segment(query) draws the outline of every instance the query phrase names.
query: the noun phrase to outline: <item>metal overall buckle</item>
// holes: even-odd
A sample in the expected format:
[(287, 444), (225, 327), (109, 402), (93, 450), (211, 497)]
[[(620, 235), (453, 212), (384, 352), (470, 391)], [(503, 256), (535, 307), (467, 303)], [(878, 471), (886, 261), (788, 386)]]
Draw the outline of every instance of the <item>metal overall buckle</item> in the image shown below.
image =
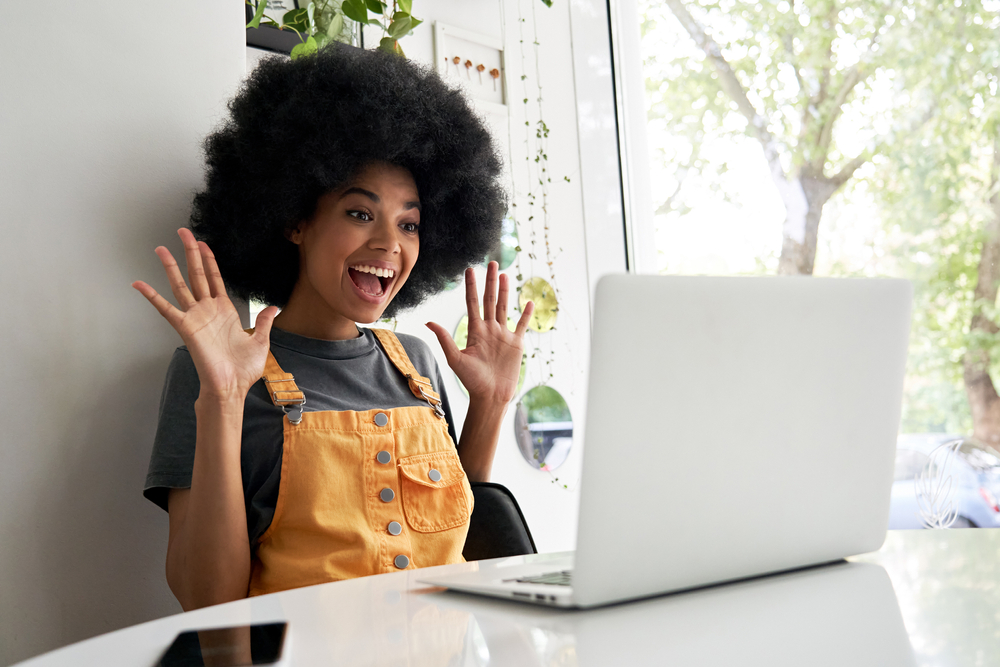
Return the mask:
[(430, 395), (424, 391), (423, 387), (419, 387), (422, 396), (434, 410), (436, 416), (441, 419), (445, 419), (446, 415), (441, 405), (440, 399), (435, 399)]
[[(300, 390), (275, 390), (271, 391), (273, 402), (281, 407), (285, 415), (287, 415), (291, 424), (296, 425), (302, 421), (303, 408), (302, 407), (306, 402), (304, 393)], [(294, 382), (294, 376), (285, 379), (272, 381), (264, 378), (265, 384), (288, 382)], [(280, 395), (289, 394), (294, 397), (282, 399)], [(297, 397), (301, 394), (302, 398)]]
[[(302, 399), (293, 399), (297, 402), (290, 402), (282, 404), (281, 407), (284, 412), (288, 417), (290, 424), (297, 425), (302, 421), (303, 407), (307, 400), (303, 397)], [(279, 393), (295, 393), (293, 392), (281, 392), (275, 391), (275, 396)]]

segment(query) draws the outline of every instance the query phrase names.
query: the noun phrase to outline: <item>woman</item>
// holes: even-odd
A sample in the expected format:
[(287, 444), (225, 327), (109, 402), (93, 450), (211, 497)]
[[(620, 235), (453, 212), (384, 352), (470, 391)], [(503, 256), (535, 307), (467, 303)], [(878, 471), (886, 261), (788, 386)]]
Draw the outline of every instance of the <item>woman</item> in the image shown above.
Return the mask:
[[(229, 121), (207, 140), (207, 186), (195, 199), (191, 230), (179, 229), (187, 263), (187, 282), (167, 249), (158, 247), (178, 308), (141, 281), (133, 283), (184, 339), (168, 371), (145, 495), (170, 512), (167, 582), (185, 610), (258, 594), (349, 577), (459, 561), (473, 503), (468, 481), (488, 481), (503, 414), (515, 391), (531, 304), (525, 308), (514, 333), (506, 328), (509, 284), (493, 262), (488, 268), (481, 316), (472, 269), (497, 243), (505, 205), (498, 160), (486, 129), (459, 93), (446, 87), (435, 74), (394, 55), (337, 46), (295, 61), (269, 59), (259, 66), (230, 105)], [(468, 344), (461, 352), (441, 325), (429, 323), (454, 371), (469, 391), (470, 405), (456, 453), (454, 432), (439, 370), (429, 350), (417, 338), (357, 327), (392, 315), (438, 291), (464, 269), (470, 322)], [(247, 335), (225, 290), (268, 303)]]

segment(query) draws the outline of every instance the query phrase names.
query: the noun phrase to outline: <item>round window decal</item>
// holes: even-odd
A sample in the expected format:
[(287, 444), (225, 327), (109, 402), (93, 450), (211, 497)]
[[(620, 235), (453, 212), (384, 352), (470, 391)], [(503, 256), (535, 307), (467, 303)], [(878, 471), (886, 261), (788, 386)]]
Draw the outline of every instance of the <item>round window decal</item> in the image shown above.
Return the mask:
[(572, 447), (573, 423), (568, 405), (559, 392), (549, 386), (541, 385), (533, 388), (524, 394), (517, 405), (514, 419), (515, 435), (519, 450), (526, 461), (535, 468), (547, 471), (554, 470), (564, 463), (568, 456)]
[(547, 281), (539, 277), (534, 277), (529, 279), (521, 286), (519, 296), (519, 309), (523, 312), (526, 305), (529, 300), (534, 302), (534, 311), (528, 325), (530, 329), (539, 332), (545, 332), (550, 330), (555, 326), (558, 310), (558, 302), (555, 291)]
[(503, 220), (500, 244), (496, 249), (488, 254), (483, 264), (487, 266), (490, 261), (494, 261), (498, 262), (500, 271), (507, 269), (513, 262), (517, 254), (520, 250), (516, 224), (512, 215), (508, 213)]

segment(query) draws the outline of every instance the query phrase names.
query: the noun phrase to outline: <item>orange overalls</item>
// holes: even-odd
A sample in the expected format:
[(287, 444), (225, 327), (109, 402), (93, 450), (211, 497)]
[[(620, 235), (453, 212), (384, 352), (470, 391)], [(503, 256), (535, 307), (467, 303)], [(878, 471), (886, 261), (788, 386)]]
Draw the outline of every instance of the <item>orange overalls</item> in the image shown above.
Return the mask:
[(259, 595), (319, 583), (418, 567), (460, 562), (474, 502), (471, 489), (447, 429), (439, 395), (432, 391), (431, 382), (417, 373), (396, 336), (389, 330), (372, 329), (394, 366), (405, 376), (414, 395), (428, 402), (427, 406), (394, 408), (390, 410), (301, 412), (305, 398), (290, 375), (283, 372), (269, 351), (263, 378), (274, 403), (285, 410), (283, 449), (278, 496), (273, 519), (261, 538), (252, 563), (249, 595)]

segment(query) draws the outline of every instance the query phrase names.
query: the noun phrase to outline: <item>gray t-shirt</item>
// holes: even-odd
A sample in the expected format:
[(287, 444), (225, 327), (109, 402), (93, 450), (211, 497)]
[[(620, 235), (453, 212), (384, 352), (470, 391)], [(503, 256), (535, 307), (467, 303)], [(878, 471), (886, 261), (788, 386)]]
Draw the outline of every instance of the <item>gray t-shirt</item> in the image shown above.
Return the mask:
[[(413, 395), (404, 377), (392, 363), (369, 329), (361, 329), (362, 335), (352, 340), (330, 341), (308, 338), (273, 328), (270, 335), (270, 349), (282, 370), (293, 375), (298, 387), (306, 396), (305, 411), (357, 411), (428, 405)], [(200, 384), (192, 358), (184, 346), (175, 351), (168, 369), (161, 400), (157, 429), (144, 490), (144, 496), (166, 510), (169, 488), (190, 488), (195, 453), (196, 421), (194, 405), (200, 391)], [(242, 437), (241, 463), (249, 537), (253, 548), (272, 520), (279, 490), (283, 437), (283, 410), (272, 403), (263, 381), (259, 380), (251, 388), (245, 401)], [(434, 390), (440, 393), (452, 441), (457, 442), (449, 405), (439, 368), (428, 346), (415, 336), (396, 334), (418, 373), (431, 380)]]

